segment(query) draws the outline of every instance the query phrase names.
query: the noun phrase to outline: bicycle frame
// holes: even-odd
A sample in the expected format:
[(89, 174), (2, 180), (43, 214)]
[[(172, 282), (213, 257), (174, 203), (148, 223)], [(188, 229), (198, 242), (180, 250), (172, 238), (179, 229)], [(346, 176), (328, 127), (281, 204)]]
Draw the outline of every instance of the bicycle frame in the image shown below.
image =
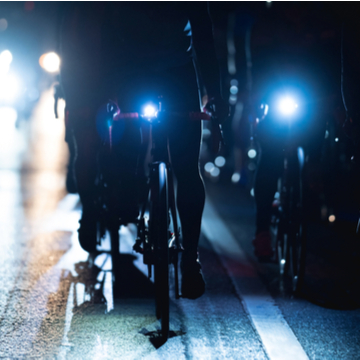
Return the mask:
[(276, 246), (280, 275), (283, 276), (290, 270), (290, 275), (292, 279), (292, 288), (295, 293), (299, 292), (303, 281), (305, 262), (305, 226), (303, 214), (303, 188), (302, 174), (304, 163), (304, 149), (292, 143), (291, 129), (289, 124), (289, 130), (284, 148), (283, 169), (280, 181), (278, 214), (276, 216)]
[[(138, 113), (122, 113), (115, 102), (109, 101), (107, 111), (110, 115), (107, 120), (110, 150), (112, 146), (112, 122), (124, 119), (131, 119), (149, 122), (151, 129), (151, 150), (152, 160), (149, 166), (150, 170), (147, 183), (147, 198), (143, 203), (137, 223), (138, 235), (134, 245), (133, 250), (143, 255), (143, 261), (148, 267), (148, 277), (152, 278), (152, 267), (154, 267), (156, 314), (157, 318), (161, 320), (161, 333), (163, 342), (167, 340), (169, 332), (169, 264), (174, 264), (175, 290), (175, 297), (180, 299), (179, 288), (178, 263), (178, 255), (182, 250), (179, 239), (180, 233), (178, 225), (171, 157), (169, 153), (168, 132), (169, 120), (174, 118), (194, 120), (215, 120), (210, 114), (198, 112), (184, 113), (166, 112), (161, 110), (161, 102), (159, 106), (159, 111), (151, 115), (142, 116)], [(150, 216), (146, 219), (145, 214), (148, 208)], [(173, 233), (168, 229), (172, 223)]]
[[(151, 186), (152, 178), (158, 178), (165, 168), (167, 178), (168, 187), (167, 191), (169, 208), (170, 210), (173, 223), (174, 232), (172, 241), (169, 245), (170, 252), (170, 259), (172, 259), (175, 269), (175, 297), (180, 299), (178, 279), (178, 254), (182, 249), (180, 243), (180, 233), (177, 220), (177, 213), (175, 199), (174, 183), (172, 170), (169, 153), (167, 132), (166, 125), (166, 116), (161, 116), (150, 122), (151, 126), (152, 147), (151, 152), (153, 159), (150, 165), (150, 174), (148, 182), (148, 193), (150, 193), (150, 197), (156, 196), (156, 194), (151, 193)], [(134, 246), (135, 251), (139, 250), (140, 243), (144, 243), (144, 247), (143, 251), (144, 257), (144, 263), (148, 265), (149, 273), (150, 278), (152, 274), (151, 267), (155, 262), (151, 253), (151, 244), (146, 244), (145, 236), (144, 219), (147, 206), (150, 199), (148, 201), (143, 204), (140, 215), (139, 226), (139, 237), (137, 242)]]

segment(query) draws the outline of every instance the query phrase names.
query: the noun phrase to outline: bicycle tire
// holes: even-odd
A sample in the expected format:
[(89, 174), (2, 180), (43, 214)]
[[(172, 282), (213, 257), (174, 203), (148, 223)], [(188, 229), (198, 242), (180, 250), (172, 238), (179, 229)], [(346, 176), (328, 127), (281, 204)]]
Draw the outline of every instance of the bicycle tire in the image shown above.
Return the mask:
[(281, 276), (286, 276), (288, 272), (289, 266), (289, 252), (288, 235), (285, 229), (284, 219), (279, 219), (279, 220), (276, 239), (276, 246), (277, 256), (278, 262), (279, 272)]
[(288, 207), (287, 200), (287, 192), (284, 190), (286, 186), (284, 179), (285, 178), (281, 178), (281, 182), (278, 191), (280, 195), (279, 203), (280, 205), (277, 209), (273, 223), (273, 233), (275, 233), (275, 238), (276, 244), (275, 248), (278, 265), (280, 276), (284, 277), (288, 274), (289, 264), (289, 252), (288, 229), (288, 220), (286, 216), (286, 211)]
[(291, 235), (289, 240), (290, 262), (290, 273), (292, 284), (292, 289), (293, 293), (298, 294), (301, 292), (303, 284), (305, 272), (306, 252), (306, 222), (304, 221), (303, 200), (303, 188), (301, 170), (294, 179), (294, 186), (292, 190), (292, 216)]
[(164, 341), (167, 340), (169, 332), (169, 255), (168, 242), (169, 238), (168, 223), (169, 218), (168, 195), (168, 182), (166, 164), (162, 162), (157, 164), (152, 169), (150, 190), (151, 188), (150, 200), (150, 233), (151, 241), (154, 247), (154, 276), (155, 292), (156, 314), (157, 318), (161, 320), (161, 335)]

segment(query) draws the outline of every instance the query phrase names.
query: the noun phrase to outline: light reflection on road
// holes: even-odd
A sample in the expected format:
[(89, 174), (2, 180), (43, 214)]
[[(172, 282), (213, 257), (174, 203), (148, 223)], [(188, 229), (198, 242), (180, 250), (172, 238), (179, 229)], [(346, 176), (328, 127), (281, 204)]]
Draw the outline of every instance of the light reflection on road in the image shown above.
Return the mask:
[[(149, 354), (154, 350), (144, 335), (138, 334), (139, 330), (155, 322), (153, 298), (134, 301), (121, 300), (127, 310), (114, 306), (111, 272), (111, 257), (98, 256), (95, 263), (101, 268), (97, 277), (87, 270), (88, 254), (80, 247), (77, 236), (78, 221), (80, 217), (79, 199), (77, 195), (65, 195), (65, 175), (68, 153), (64, 138), (64, 119), (55, 119), (53, 112), (53, 89), (43, 92), (30, 120), (17, 123), (13, 112), (7, 111), (0, 121), (0, 197), (0, 232), (2, 245), (0, 275), (3, 282), (0, 294), (0, 322), (1, 338), (0, 357), (36, 356), (45, 357), (68, 358), (71, 354), (78, 358), (83, 353), (97, 359), (107, 353), (113, 358), (118, 354), (124, 343), (130, 344), (134, 342), (141, 346), (129, 347), (126, 353), (139, 354)], [(133, 238), (129, 239), (122, 248), (123, 253), (131, 250)], [(89, 293), (89, 277), (95, 284), (93, 293)], [(132, 237), (131, 231), (124, 229), (121, 237)], [(113, 333), (115, 327), (120, 338), (119, 342)], [(60, 110), (58, 114), (63, 114), (64, 102)]]

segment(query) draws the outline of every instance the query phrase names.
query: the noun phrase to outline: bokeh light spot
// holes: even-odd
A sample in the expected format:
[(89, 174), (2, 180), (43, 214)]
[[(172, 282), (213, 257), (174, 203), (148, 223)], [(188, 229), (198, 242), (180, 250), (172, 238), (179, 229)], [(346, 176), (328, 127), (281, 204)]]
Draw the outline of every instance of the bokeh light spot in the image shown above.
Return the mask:
[(55, 73), (59, 71), (60, 67), (60, 57), (54, 52), (51, 52), (44, 54), (40, 57), (39, 62), (40, 66), (46, 71), (51, 73)]
[(225, 165), (226, 161), (224, 157), (222, 156), (218, 156), (215, 160), (215, 165), (218, 167), (223, 167)]

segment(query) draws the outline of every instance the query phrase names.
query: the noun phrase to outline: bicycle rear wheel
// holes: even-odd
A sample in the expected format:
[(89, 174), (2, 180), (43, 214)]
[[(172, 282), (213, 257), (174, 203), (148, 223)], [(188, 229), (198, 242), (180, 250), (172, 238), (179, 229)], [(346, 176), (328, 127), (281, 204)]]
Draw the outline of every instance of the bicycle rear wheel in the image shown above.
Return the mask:
[(287, 193), (285, 190), (286, 182), (283, 177), (280, 180), (278, 192), (281, 198), (277, 199), (278, 204), (271, 223), (271, 230), (275, 237), (276, 247), (275, 245), (276, 257), (278, 264), (279, 272), (282, 277), (287, 275), (289, 267), (289, 254), (288, 223), (288, 219), (286, 213), (288, 208), (287, 197)]
[(169, 250), (168, 246), (169, 234), (168, 228), (169, 222), (168, 193), (168, 183), (167, 172), (165, 163), (158, 163), (152, 170), (151, 178), (150, 217), (150, 234), (151, 242), (154, 247), (154, 270), (155, 284), (156, 316), (161, 322), (161, 335), (164, 341), (168, 338), (169, 328)]
[(292, 282), (292, 289), (295, 294), (300, 293), (302, 288), (304, 279), (305, 271), (306, 249), (306, 223), (304, 220), (302, 195), (301, 182), (300, 186), (294, 194), (294, 199), (293, 218), (289, 242), (290, 260), (290, 274)]
[(289, 255), (288, 238), (288, 234), (286, 230), (285, 231), (286, 228), (285, 219), (279, 219), (279, 222), (277, 226), (276, 245), (277, 256), (280, 275), (284, 276), (288, 273), (289, 263)]

